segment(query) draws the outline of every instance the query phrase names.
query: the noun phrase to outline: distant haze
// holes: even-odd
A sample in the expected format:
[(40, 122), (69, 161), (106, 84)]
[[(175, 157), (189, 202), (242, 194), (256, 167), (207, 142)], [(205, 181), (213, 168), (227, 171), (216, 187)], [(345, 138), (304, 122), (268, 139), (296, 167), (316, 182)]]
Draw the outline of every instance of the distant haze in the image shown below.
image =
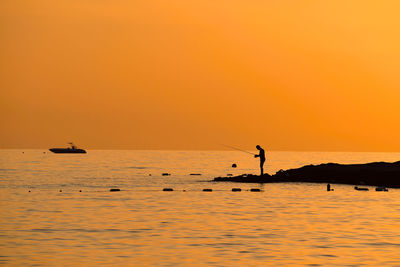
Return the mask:
[(226, 149), (221, 143), (253, 150), (258, 143), (268, 150), (385, 151), (400, 151), (400, 1), (336, 0), (319, 1), (257, 0), (134, 0), (35, 0), (29, 1), (1, 0), (0, 5), (0, 148), (44, 148), (65, 146), (70, 140), (87, 149)]

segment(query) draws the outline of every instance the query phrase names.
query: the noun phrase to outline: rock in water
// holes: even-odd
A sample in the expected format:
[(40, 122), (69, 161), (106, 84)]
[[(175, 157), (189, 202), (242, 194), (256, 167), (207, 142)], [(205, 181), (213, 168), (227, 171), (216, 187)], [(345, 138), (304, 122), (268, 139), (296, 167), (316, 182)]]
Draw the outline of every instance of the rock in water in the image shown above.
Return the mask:
[(110, 192), (116, 192), (121, 190), (117, 188), (112, 188), (114, 189), (110, 189)]
[(175, 191), (171, 188), (164, 188), (163, 191)]
[(364, 188), (356, 186), (353, 188), (358, 191), (369, 191), (369, 189), (368, 188)]
[(385, 187), (381, 186), (382, 187), (376, 187), (375, 191), (383, 191), (387, 192), (389, 190)]
[(285, 170), (281, 170), (271, 176), (272, 175), (265, 174), (261, 176), (257, 175), (243, 175), (228, 177), (217, 177), (212, 181), (246, 182), (244, 183), (265, 183), (288, 182), (301, 182), (314, 183), (337, 184), (341, 184), (364, 185), (400, 188), (400, 161), (392, 163), (382, 162), (377, 162), (362, 164), (343, 164), (331, 163), (316, 165), (309, 165), (294, 169)]

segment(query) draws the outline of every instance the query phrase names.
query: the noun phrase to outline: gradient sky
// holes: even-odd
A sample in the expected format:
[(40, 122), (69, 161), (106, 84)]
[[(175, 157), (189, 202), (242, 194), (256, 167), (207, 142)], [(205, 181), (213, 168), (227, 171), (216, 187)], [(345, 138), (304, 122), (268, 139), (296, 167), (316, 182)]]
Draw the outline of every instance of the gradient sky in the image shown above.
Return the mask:
[(1, 0), (0, 6), (0, 148), (44, 148), (65, 146), (70, 140), (87, 149), (225, 149), (218, 144), (223, 143), (248, 149), (260, 144), (268, 150), (371, 151), (400, 151), (400, 1), (336, 0), (319, 1), (259, 0), (55, 0)]

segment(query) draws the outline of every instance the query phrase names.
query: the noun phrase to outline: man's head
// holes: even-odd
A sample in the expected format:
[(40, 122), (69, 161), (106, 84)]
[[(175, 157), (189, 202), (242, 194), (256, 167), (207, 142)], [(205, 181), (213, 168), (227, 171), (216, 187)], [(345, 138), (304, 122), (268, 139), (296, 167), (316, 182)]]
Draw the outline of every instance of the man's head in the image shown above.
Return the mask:
[(260, 145), (257, 145), (256, 147), (259, 151), (261, 149)]

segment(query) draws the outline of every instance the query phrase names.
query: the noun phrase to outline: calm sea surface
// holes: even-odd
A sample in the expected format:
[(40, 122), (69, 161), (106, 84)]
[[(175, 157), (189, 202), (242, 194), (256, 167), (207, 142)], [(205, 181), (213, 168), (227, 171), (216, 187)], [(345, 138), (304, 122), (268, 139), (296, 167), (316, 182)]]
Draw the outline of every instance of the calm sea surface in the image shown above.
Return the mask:
[[(256, 184), (218, 183), (207, 182), (214, 177), (229, 174), (258, 173), (258, 161), (249, 155), (241, 152), (215, 151), (90, 151), (85, 155), (53, 154), (44, 150), (0, 150), (0, 264), (19, 266), (45, 265), (52, 266), (112, 265), (121, 266), (367, 266), (400, 266), (400, 189), (391, 189), (387, 192), (376, 192), (372, 186), (368, 192), (355, 191), (351, 185), (333, 185), (335, 192), (326, 192), (326, 184), (279, 183), (262, 185)], [(363, 163), (375, 161), (400, 161), (400, 153), (357, 153), (269, 152), (267, 156), (267, 171), (271, 174), (278, 170), (328, 162), (349, 163)], [(175, 192), (162, 192), (163, 187), (175, 188)], [(264, 192), (249, 192), (249, 188), (262, 188)], [(231, 192), (232, 187), (241, 187), (243, 192)], [(109, 192), (109, 188), (120, 188), (121, 192)], [(214, 192), (202, 192), (202, 188), (212, 188)], [(232, 163), (237, 163), (238, 169), (231, 168)], [(190, 176), (197, 172), (202, 176)], [(161, 175), (170, 172), (170, 177)]]

